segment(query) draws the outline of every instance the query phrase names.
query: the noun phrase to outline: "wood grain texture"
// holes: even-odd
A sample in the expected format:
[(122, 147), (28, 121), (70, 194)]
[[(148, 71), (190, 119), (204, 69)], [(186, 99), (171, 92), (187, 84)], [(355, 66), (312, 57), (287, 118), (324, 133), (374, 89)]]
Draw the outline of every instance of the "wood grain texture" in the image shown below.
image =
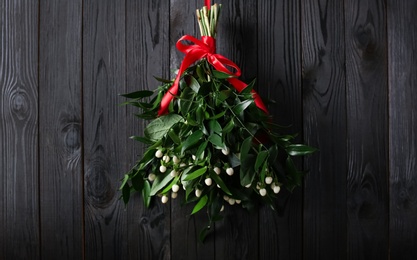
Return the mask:
[(121, 176), (125, 170), (126, 150), (126, 112), (118, 106), (120, 102), (118, 94), (126, 83), (126, 59), (125, 18), (126, 12), (124, 2), (110, 0), (100, 1), (85, 1), (83, 7), (83, 76), (84, 140), (84, 171), (85, 217), (85, 259), (127, 259), (127, 217), (123, 203), (119, 198), (120, 194), (119, 189)]
[(388, 259), (388, 180), (388, 112), (386, 106), (388, 98), (387, 78), (386, 13), (385, 2), (378, 0), (362, 1), (352, 0), (345, 2), (345, 19), (346, 67), (348, 162), (347, 189), (347, 214), (348, 218), (347, 243), (348, 259)]
[[(144, 89), (155, 90), (159, 84), (153, 77), (169, 78), (169, 9), (169, 1), (144, 1), (128, 0), (126, 8), (126, 44), (127, 48), (126, 65), (126, 88), (123, 92), (131, 92)], [(128, 221), (128, 247), (129, 259), (168, 259), (170, 255), (170, 206), (163, 206), (159, 200), (154, 200), (152, 209), (145, 209), (141, 196), (137, 195), (132, 197), (127, 209)], [(126, 137), (136, 135), (143, 135), (145, 121), (133, 117), (137, 110), (127, 107), (126, 114)], [(127, 171), (138, 158), (143, 155), (144, 147), (139, 143), (132, 140), (127, 140), (127, 156), (125, 161), (124, 170)], [(125, 101), (121, 98), (120, 102)]]
[[(215, 251), (214, 236), (208, 237), (207, 241), (202, 245), (198, 240), (198, 235), (202, 228), (207, 225), (207, 217), (204, 213), (190, 216), (193, 206), (192, 204), (186, 206), (182, 206), (183, 194), (180, 194), (177, 199), (171, 201), (171, 259), (214, 259), (215, 255)], [(171, 78), (176, 76), (172, 73), (179, 68), (184, 55), (176, 49), (175, 45), (179, 38), (184, 35), (191, 35), (200, 39), (200, 34), (195, 14), (197, 9), (204, 7), (204, 1), (196, 0), (191, 1), (187, 0), (170, 0), (170, 50)]]
[(301, 0), (302, 14), (302, 47), (303, 69), (304, 136), (307, 143), (320, 149), (320, 151), (307, 159), (305, 165), (310, 171), (305, 180), (304, 199), (304, 211), (303, 258), (308, 259), (346, 259), (346, 177), (347, 173), (346, 148), (346, 114), (345, 59), (344, 29), (344, 7), (341, 1), (319, 1)]
[(387, 0), (388, 42), (389, 50), (388, 54), (389, 94), (389, 114), (390, 120), (389, 124), (390, 164), (390, 249), (391, 259), (417, 259), (417, 221), (417, 187), (417, 167), (416, 163), (417, 147), (417, 114), (416, 95), (417, 75), (416, 71), (417, 65), (417, 25), (416, 20), (417, 2), (412, 0), (398, 2)]
[(42, 244), (41, 251), (43, 259), (81, 259), (83, 255), (83, 199), (82, 150), (82, 131), (81, 72), (81, 35), (82, 1), (40, 1), (40, 56), (39, 60), (40, 80), (39, 100), (40, 106), (39, 134), (40, 168), (41, 234)]
[(1, 181), (0, 216), (0, 259), (35, 259), (40, 257), (39, 216), (38, 178), (39, 174), (38, 163), (39, 158), (38, 149), (38, 70), (38, 5), (36, 1), (8, 0), (0, 2), (0, 137), (0, 177)]
[[(302, 134), (302, 117), (301, 64), (300, 13), (300, 1), (279, 0), (281, 1), (258, 1), (258, 79), (259, 92), (264, 98), (277, 101), (268, 108), (276, 123), (286, 126), (291, 126), (282, 134)], [(302, 189), (298, 188), (291, 193), (283, 189), (278, 196), (277, 205), (277, 211), (273, 211), (268, 207), (262, 207), (260, 211), (259, 230), (259, 245), (260, 259), (301, 259), (302, 255)], [(302, 166), (301, 161), (297, 161), (298, 167)]]
[[(229, 0), (227, 1), (218, 1), (222, 4), (221, 17), (220, 15), (216, 44), (217, 53), (225, 56), (237, 64), (241, 69), (242, 73), (241, 80), (248, 83), (256, 77), (257, 69), (257, 0), (251, 0), (242, 1), (236, 0)], [(258, 259), (258, 243), (254, 243), (254, 238), (258, 239), (258, 213), (251, 214), (244, 209), (239, 205), (235, 204), (235, 206), (225, 205), (224, 219), (216, 224), (215, 241), (215, 255), (216, 259)]]

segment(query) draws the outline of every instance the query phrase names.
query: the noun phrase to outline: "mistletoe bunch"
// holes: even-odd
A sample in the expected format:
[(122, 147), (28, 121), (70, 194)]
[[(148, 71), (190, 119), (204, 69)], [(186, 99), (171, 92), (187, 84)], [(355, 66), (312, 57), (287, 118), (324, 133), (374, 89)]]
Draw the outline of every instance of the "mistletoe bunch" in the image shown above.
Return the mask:
[[(127, 203), (132, 192), (140, 192), (146, 206), (150, 207), (152, 197), (158, 196), (164, 204), (171, 198), (176, 198), (179, 192), (184, 192), (184, 203), (195, 203), (191, 215), (206, 207), (210, 224), (222, 218), (221, 212), (225, 203), (232, 205), (237, 204), (249, 209), (261, 201), (273, 207), (275, 198), (283, 186), (290, 190), (301, 184), (303, 173), (294, 166), (292, 157), (305, 155), (315, 152), (314, 148), (301, 144), (293, 144), (294, 136), (278, 134), (280, 127), (274, 124), (253, 89), (255, 80), (238, 91), (235, 83), (236, 76), (213, 65), (208, 58), (204, 57), (180, 72), (175, 81), (159, 79), (161, 86), (155, 91), (144, 90), (124, 95), (129, 100), (125, 103), (139, 108), (138, 117), (150, 121), (144, 132), (144, 136), (133, 136), (134, 139), (147, 145), (146, 151), (131, 170), (125, 176), (121, 185), (123, 200)], [(214, 37), (220, 6), (214, 4), (210, 10), (205, 7), (197, 12), (202, 36)], [(178, 89), (172, 90), (177, 81)], [(162, 107), (167, 96), (169, 102), (165, 102), (166, 106)]]

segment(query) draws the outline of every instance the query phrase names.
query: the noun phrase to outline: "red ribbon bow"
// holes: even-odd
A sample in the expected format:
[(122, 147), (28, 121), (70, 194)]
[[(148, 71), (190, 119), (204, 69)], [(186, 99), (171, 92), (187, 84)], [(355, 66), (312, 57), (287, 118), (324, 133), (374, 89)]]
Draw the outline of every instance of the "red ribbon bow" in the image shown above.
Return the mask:
[[(230, 60), (221, 55), (215, 53), (215, 38), (208, 36), (203, 36), (201, 41), (189, 35), (185, 35), (178, 40), (176, 44), (177, 49), (186, 54), (181, 64), (180, 68), (173, 84), (168, 91), (163, 97), (161, 101), (161, 105), (158, 114), (159, 116), (167, 113), (169, 105), (175, 95), (177, 95), (179, 87), (179, 83), (182, 73), (191, 65), (195, 62), (201, 59), (206, 58), (209, 63), (217, 70), (235, 77), (227, 79), (239, 93), (248, 85), (236, 78), (241, 74), (240, 68)], [(264, 104), (258, 94), (252, 89), (252, 95), (253, 95), (255, 104), (267, 114), (269, 114)], [(195, 44), (192, 45), (186, 45), (181, 42), (187, 40)], [(227, 66), (236, 70), (235, 74), (226, 67)]]

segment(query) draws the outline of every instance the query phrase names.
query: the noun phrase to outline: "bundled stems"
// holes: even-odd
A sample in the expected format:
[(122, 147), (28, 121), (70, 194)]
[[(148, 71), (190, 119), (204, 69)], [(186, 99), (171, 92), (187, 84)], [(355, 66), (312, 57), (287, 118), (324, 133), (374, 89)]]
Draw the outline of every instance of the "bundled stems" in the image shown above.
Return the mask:
[(216, 36), (218, 18), (219, 18), (221, 8), (221, 4), (214, 4), (210, 9), (209, 11), (205, 5), (201, 10), (197, 9), (196, 12), (198, 22), (200, 30), (201, 36), (210, 36), (215, 38)]

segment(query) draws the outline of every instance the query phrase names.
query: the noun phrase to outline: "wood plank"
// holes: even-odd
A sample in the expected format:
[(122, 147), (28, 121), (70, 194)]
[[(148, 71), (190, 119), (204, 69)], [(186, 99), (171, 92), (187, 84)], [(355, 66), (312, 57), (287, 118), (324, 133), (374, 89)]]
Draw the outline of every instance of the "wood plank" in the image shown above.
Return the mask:
[(417, 8), (416, 1), (409, 0), (400, 2), (389, 0), (387, 4), (388, 38), (388, 55), (389, 113), (390, 123), (389, 121), (390, 173), (390, 255), (391, 259), (417, 259), (417, 253), (417, 221), (417, 205), (416, 201), (417, 193), (416, 185), (417, 181), (416, 149), (417, 145), (417, 112), (416, 95), (417, 75), (416, 71), (417, 63), (416, 55), (417, 51), (417, 33), (416, 12)]
[[(248, 0), (243, 2), (238, 0), (231, 0), (229, 1), (222, 1), (222, 8), (219, 23), (216, 44), (217, 52), (233, 61), (241, 68), (242, 74), (240, 79), (246, 82), (250, 82), (256, 77), (257, 71), (257, 32), (257, 0)], [(215, 255), (216, 259), (258, 259), (258, 243), (254, 243), (254, 238), (258, 239), (258, 216), (257, 211), (251, 213), (237, 204), (231, 206), (225, 203), (224, 219), (216, 223), (215, 240)]]
[[(214, 259), (215, 255), (214, 236), (209, 237), (203, 245), (198, 240), (198, 235), (202, 228), (206, 226), (208, 222), (207, 216), (201, 212), (193, 216), (190, 216), (194, 204), (183, 206), (182, 203), (184, 194), (180, 193), (177, 199), (171, 201), (171, 259), (200, 259), (205, 260)], [(180, 37), (184, 35), (191, 35), (200, 39), (200, 34), (195, 14), (196, 9), (204, 7), (204, 1), (198, 0), (188, 1), (190, 0), (171, 0), (170, 3), (170, 70), (172, 72), (178, 69), (184, 57), (183, 53), (179, 52), (176, 48), (175, 44)], [(172, 73), (171, 78), (176, 77)]]
[[(302, 133), (302, 105), (301, 72), (300, 6), (299, 1), (285, 0), (277, 1), (259, 1), (258, 6), (258, 67), (258, 81), (259, 91), (262, 96), (277, 101), (268, 107), (275, 123), (282, 125), (291, 126), (282, 134), (292, 134), (299, 133), (300, 137), (296, 140), (301, 141)], [(277, 212), (272, 211), (269, 207), (262, 207), (260, 212), (259, 229), (259, 245), (260, 259), (302, 259), (302, 188), (297, 188), (292, 193), (283, 189), (277, 198)], [(301, 170), (302, 165), (301, 160), (296, 163)]]
[(0, 2), (0, 98), (0, 168), (1, 190), (0, 206), (1, 210), (0, 217), (0, 259), (38, 259), (40, 255), (38, 178), (39, 174), (38, 162), (39, 158), (38, 149), (38, 112), (39, 108), (38, 99), (38, 5), (37, 1), (8, 0)]
[(342, 1), (318, 1), (302, 0), (301, 4), (302, 14), (302, 52), (303, 68), (304, 136), (307, 143), (319, 148), (320, 152), (306, 159), (305, 165), (310, 171), (305, 180), (304, 199), (304, 209), (303, 258), (310, 259), (346, 259), (346, 174), (347, 164), (346, 155), (347, 151), (346, 138), (346, 109), (345, 62), (344, 29), (344, 7)]
[(387, 57), (386, 34), (386, 11), (384, 1), (378, 0), (361, 1), (352, 0), (345, 3), (345, 8), (346, 69), (347, 113), (348, 161), (347, 192), (347, 213), (348, 219), (347, 242), (348, 259), (388, 259), (388, 182), (388, 145), (387, 141), (388, 131), (388, 115), (386, 107), (388, 98), (387, 93), (387, 70), (386, 61)]
[[(143, 89), (157, 89), (158, 83), (153, 77), (169, 78), (170, 61), (169, 52), (169, 1), (146, 1), (128, 0), (126, 4), (126, 34), (127, 58), (126, 66), (127, 76), (126, 92), (131, 92)], [(129, 259), (168, 259), (170, 255), (170, 206), (162, 205), (159, 200), (155, 200), (151, 209), (144, 208), (142, 197), (138, 194), (132, 197), (127, 210), (128, 218), (128, 247)], [(143, 135), (145, 121), (134, 117), (135, 109), (127, 107), (126, 119), (127, 117), (125, 138), (134, 135)], [(129, 140), (127, 144), (128, 152), (125, 162), (125, 172), (133, 165), (144, 152), (144, 147), (140, 143)]]
[(39, 62), (40, 78), (39, 82), (40, 86), (40, 118), (39, 123), (40, 135), (40, 182), (42, 258), (47, 259), (81, 259), (83, 252), (83, 214), (82, 135), (81, 94), (81, 37), (82, 1), (59, 1), (40, 1), (40, 53)]
[(83, 85), (84, 159), (85, 174), (84, 178), (85, 210), (85, 259), (126, 259), (128, 251), (127, 244), (127, 216), (123, 202), (119, 200), (120, 194), (119, 189), (121, 176), (126, 169), (126, 112), (118, 106), (121, 100), (117, 95), (125, 90), (126, 74), (125, 4), (119, 1), (105, 0), (98, 1), (85, 1), (83, 7)]

